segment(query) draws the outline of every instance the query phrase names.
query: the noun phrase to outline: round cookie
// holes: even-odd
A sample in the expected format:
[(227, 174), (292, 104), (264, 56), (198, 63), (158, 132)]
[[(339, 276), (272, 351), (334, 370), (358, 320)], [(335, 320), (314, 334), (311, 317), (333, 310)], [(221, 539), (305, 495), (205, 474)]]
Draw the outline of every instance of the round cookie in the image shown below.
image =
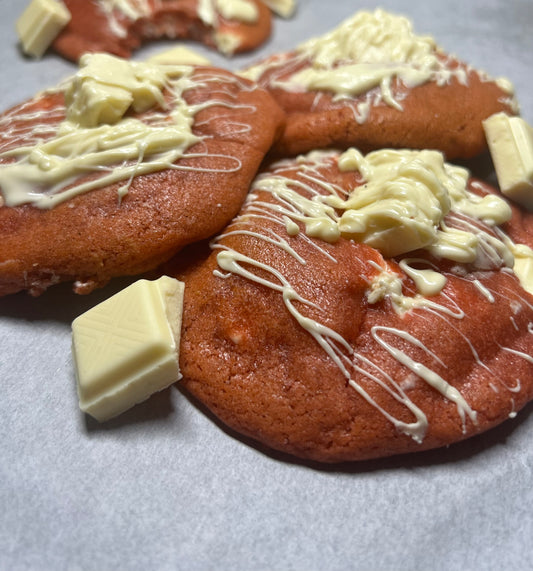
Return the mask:
[(205, 238), (220, 230), (238, 211), (261, 162), (280, 128), (284, 116), (267, 92), (227, 71), (210, 67), (168, 66), (128, 61), (102, 54), (84, 56), (80, 71), (61, 86), (42, 94), (0, 115), (0, 189), (3, 204), (0, 208), (0, 296), (26, 289), (35, 296), (54, 283), (73, 280), (76, 293), (87, 293), (115, 276), (134, 275), (156, 267), (188, 243)]
[(444, 163), (440, 152), (380, 150), (365, 156), (352, 149), (345, 153), (323, 152), (276, 163), (256, 179), (241, 212), (213, 243), (211, 253), (170, 269), (170, 273), (186, 282), (180, 360), (183, 387), (203, 403), (227, 426), (276, 450), (321, 462), (354, 461), (445, 446), (480, 433), (512, 417), (533, 397), (533, 283), (526, 267), (533, 261), (533, 216), (509, 205), (488, 185), (469, 178), (467, 170)]
[(495, 80), (448, 55), (439, 49), (432, 38), (414, 35), (409, 20), (377, 9), (373, 12), (360, 12), (324, 36), (311, 39), (292, 52), (272, 56), (243, 72), (245, 76), (257, 81), (270, 91), (288, 115), (285, 132), (274, 149), (279, 155), (285, 156), (308, 152), (316, 148), (347, 148), (352, 145), (364, 151), (382, 148), (440, 149), (450, 159), (473, 157), (487, 149), (481, 121), (498, 112), (517, 113), (511, 84), (504, 79)]
[(54, 41), (53, 48), (66, 58), (76, 62), (86, 52), (105, 52), (127, 58), (145, 41), (164, 38), (173, 39), (187, 39), (200, 41), (228, 55), (254, 49), (266, 41), (271, 32), (271, 12), (260, 0), (238, 0), (228, 3), (211, 0), (63, 0), (71, 15), (70, 21)]

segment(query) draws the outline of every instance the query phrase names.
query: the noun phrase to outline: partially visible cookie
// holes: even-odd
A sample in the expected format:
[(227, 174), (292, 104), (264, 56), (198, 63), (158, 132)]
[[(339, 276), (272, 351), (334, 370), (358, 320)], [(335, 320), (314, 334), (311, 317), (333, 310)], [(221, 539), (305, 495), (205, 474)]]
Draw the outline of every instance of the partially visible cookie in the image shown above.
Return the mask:
[(128, 57), (145, 41), (164, 38), (197, 40), (226, 54), (231, 54), (251, 50), (264, 43), (271, 33), (271, 13), (268, 7), (259, 0), (234, 0), (230, 2), (214, 0), (63, 0), (71, 15), (71, 19), (52, 44), (53, 48), (66, 58), (77, 61), (82, 54), (89, 52), (106, 52), (123, 57)]
[(380, 150), (365, 156), (352, 149), (344, 153), (322, 152), (276, 163), (256, 179), (241, 213), (212, 244), (212, 254), (171, 272), (186, 283), (180, 361), (183, 387), (203, 403), (229, 427), (272, 448), (300, 457), (325, 462), (360, 460), (446, 446), (486, 430), (514, 416), (533, 396), (533, 237), (533, 215), (508, 205), (490, 186), (470, 178), (467, 170), (444, 163), (440, 152)]
[(58, 88), (52, 89), (0, 115), (0, 296), (26, 289), (35, 296), (57, 282), (73, 281), (77, 293), (87, 293), (115, 276), (132, 275), (154, 268), (187, 243), (206, 238), (219, 230), (237, 213), (261, 162), (279, 129), (284, 115), (266, 91), (224, 70), (208, 67), (161, 65), (127, 61), (104, 54), (84, 55), (80, 71)]
[(365, 151), (381, 148), (432, 148), (444, 152), (448, 159), (473, 157), (487, 148), (481, 122), (496, 112), (517, 113), (511, 84), (504, 79), (496, 80), (443, 52), (432, 38), (414, 35), (410, 21), (403, 17), (377, 10), (373, 12), (359, 12), (329, 33), (306, 42), (292, 52), (275, 55), (244, 71), (245, 76), (257, 81), (270, 91), (288, 115), (286, 129), (275, 150), (280, 155), (294, 155), (323, 147), (345, 148), (355, 146)]

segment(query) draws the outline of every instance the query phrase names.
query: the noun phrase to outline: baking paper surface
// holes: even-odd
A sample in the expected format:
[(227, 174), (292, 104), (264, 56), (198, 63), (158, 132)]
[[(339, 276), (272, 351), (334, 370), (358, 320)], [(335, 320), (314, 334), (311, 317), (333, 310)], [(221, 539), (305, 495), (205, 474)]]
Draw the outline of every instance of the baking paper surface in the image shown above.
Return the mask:
[[(0, 570), (80, 571), (135, 570), (258, 570), (475, 570), (529, 569), (533, 568), (533, 403), (499, 428), (448, 449), (340, 467), (322, 467), (293, 460), (261, 449), (227, 431), (175, 386), (103, 426), (79, 413), (70, 348), (70, 323), (76, 316), (129, 283), (121, 279), (86, 297), (75, 296), (68, 285), (57, 286), (36, 300), (23, 293), (0, 299)], [(514, 82), (524, 118), (533, 123), (533, 80), (531, 75), (533, 4), (530, 0), (452, 0), (437, 3), (424, 0), (382, 1), (378, 6), (410, 17), (417, 33), (433, 35), (441, 47), (494, 76), (506, 76)], [(1, 57), (0, 106), (3, 110), (74, 72), (74, 65), (49, 52), (40, 62), (23, 58), (18, 49), (14, 23), (27, 3), (1, 0)], [(226, 59), (200, 47), (196, 48), (214, 63), (234, 70), (265, 55), (290, 48), (311, 36), (325, 33), (359, 9), (375, 9), (376, 4), (347, 1), (299, 0), (298, 12), (292, 20), (275, 19), (272, 41), (253, 54)], [(484, 158), (468, 163), (474, 174), (495, 182), (490, 161)], [(173, 44), (162, 42), (135, 53), (138, 60)]]

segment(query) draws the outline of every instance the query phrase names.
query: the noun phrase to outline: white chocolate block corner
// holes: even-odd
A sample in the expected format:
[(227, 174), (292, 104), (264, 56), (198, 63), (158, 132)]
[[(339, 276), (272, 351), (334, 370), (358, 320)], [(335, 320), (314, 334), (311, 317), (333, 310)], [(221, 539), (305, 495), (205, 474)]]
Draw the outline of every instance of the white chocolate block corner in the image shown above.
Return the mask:
[(172, 278), (164, 276), (155, 281), (139, 280), (75, 319), (72, 324), (72, 348), (76, 371), (79, 403), (82, 410), (100, 421), (106, 420), (121, 413), (147, 398), (152, 394), (169, 386), (180, 378), (178, 358), (183, 300), (184, 284)]
[(482, 123), (502, 194), (521, 204), (529, 210), (533, 210), (533, 129), (522, 117), (511, 117), (502, 112), (489, 117)]
[(45, 52), (63, 28), (67, 25), (71, 18), (70, 12), (62, 2), (57, 0), (32, 0), (16, 22), (16, 30), (24, 53), (37, 58), (42, 57)]

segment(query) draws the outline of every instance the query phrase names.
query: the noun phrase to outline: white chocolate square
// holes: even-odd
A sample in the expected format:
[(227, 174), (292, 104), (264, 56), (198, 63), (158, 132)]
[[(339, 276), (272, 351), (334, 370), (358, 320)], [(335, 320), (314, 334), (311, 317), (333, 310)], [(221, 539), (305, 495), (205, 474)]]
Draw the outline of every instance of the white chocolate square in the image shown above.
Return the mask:
[(27, 54), (34, 57), (40, 58), (44, 53), (71, 18), (71, 14), (64, 4), (56, 0), (32, 0), (28, 7), (26, 8), (16, 23), (16, 30), (20, 40), (23, 51)]
[(98, 420), (103, 421), (115, 416), (146, 399), (152, 394), (169, 386), (181, 378), (178, 361), (184, 284), (172, 278), (165, 276), (155, 281), (140, 280), (76, 318), (72, 325), (73, 354), (75, 363), (80, 408)]
[(533, 211), (533, 129), (522, 117), (511, 117), (502, 112), (487, 118), (483, 123), (487, 141), (496, 172), (501, 192), (506, 196)]

